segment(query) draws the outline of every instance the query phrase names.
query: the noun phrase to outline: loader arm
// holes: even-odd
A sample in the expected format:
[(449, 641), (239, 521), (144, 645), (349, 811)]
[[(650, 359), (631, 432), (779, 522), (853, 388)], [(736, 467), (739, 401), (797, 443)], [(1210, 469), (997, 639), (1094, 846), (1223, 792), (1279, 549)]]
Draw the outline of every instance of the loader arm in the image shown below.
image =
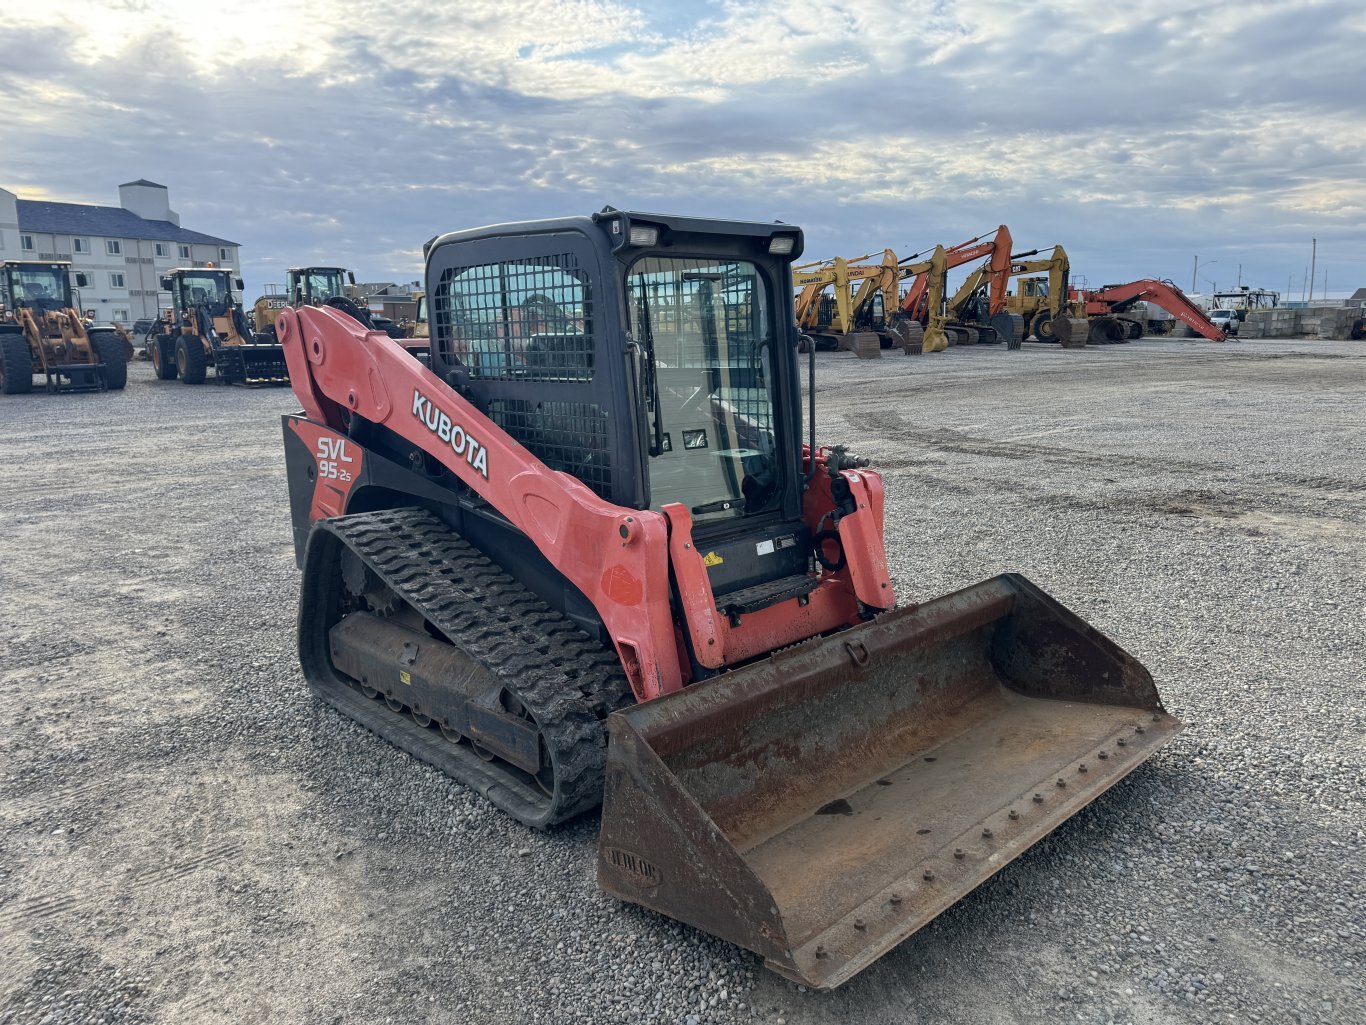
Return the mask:
[[(882, 486), (878, 474), (852, 470), (838, 472), (854, 507), (836, 523), (847, 559), (842, 569), (823, 574), (802, 605), (793, 601), (752, 612), (737, 623), (722, 614), (709, 584), (704, 556), (692, 542), (692, 520), (687, 508), (672, 502), (659, 511), (630, 509), (605, 501), (571, 474), (552, 470), (384, 332), (369, 331), (343, 313), (325, 306), (281, 311), (275, 325), (306, 420), (290, 421), (311, 450), (345, 451), (350, 420), (356, 416), (385, 427), (434, 458), (523, 532), (550, 563), (592, 603), (615, 647), (637, 698), (644, 700), (681, 689), (687, 676), (671, 605), (670, 570), (675, 576), (684, 629), (700, 664), (710, 670), (732, 665), (810, 636), (860, 622), (860, 604), (878, 610), (895, 604), (882, 544)], [(353, 483), (319, 481), (314, 504), (319, 518), (342, 515)], [(807, 520), (818, 524), (834, 506), (808, 498)]]
[(1226, 334), (1210, 321), (1203, 311), (1174, 286), (1157, 279), (1144, 279), (1121, 285), (1111, 286), (1085, 294), (1088, 302), (1100, 302), (1112, 306), (1140, 301), (1151, 302), (1170, 313), (1199, 334), (1212, 341), (1222, 342), (1226, 340)]

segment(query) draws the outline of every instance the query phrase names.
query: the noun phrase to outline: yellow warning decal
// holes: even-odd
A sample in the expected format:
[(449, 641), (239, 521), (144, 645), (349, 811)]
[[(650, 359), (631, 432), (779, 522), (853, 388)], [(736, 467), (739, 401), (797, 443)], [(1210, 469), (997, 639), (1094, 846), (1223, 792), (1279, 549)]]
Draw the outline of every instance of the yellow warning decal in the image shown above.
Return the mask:
[(405, 670), (399, 670), (399, 677), (401, 682), (406, 685), (411, 685), (412, 681), (410, 673)]
[(704, 565), (711, 567), (723, 564), (724, 559), (713, 551), (706, 554), (703, 559)]

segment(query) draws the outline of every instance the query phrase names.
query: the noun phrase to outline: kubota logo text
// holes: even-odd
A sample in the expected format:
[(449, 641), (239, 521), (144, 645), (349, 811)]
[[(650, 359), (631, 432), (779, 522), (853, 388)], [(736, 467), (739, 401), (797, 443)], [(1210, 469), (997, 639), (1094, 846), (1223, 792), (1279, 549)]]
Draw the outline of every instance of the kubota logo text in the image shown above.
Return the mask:
[(456, 455), (464, 457), (472, 468), (488, 480), (487, 450), (459, 425), (454, 423), (447, 414), (436, 408), (431, 400), (415, 389), (412, 409), (413, 415), (443, 442), (449, 444)]

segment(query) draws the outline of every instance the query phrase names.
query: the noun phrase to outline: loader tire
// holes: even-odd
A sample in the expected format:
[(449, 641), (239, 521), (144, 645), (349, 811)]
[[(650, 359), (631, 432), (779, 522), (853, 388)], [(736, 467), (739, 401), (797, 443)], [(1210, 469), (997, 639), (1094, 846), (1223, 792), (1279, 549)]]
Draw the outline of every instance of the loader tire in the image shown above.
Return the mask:
[(31, 394), (33, 381), (31, 349), (27, 340), (22, 334), (8, 332), (0, 335), (0, 392), (7, 394)]
[(178, 375), (183, 383), (193, 385), (204, 384), (207, 375), (208, 359), (199, 336), (182, 334), (176, 338), (175, 347), (176, 364)]
[(156, 377), (161, 380), (175, 380), (178, 372), (175, 356), (173, 339), (168, 335), (156, 335), (148, 338), (147, 347)]
[(1052, 315), (1047, 311), (1041, 311), (1034, 316), (1031, 323), (1031, 331), (1039, 342), (1057, 343), (1059, 339), (1054, 328)]
[(95, 355), (104, 368), (104, 380), (106, 388), (110, 390), (122, 390), (126, 387), (128, 374), (126, 349), (124, 341), (113, 332), (95, 332), (90, 335), (91, 347)]
[[(633, 700), (618, 657), (523, 587), (431, 513), (420, 509), (394, 509), (322, 520), (314, 525), (306, 550), (299, 619), (299, 651), (306, 680), (325, 702), (407, 752), (445, 772), (527, 826), (544, 829), (588, 811), (601, 802), (606, 751), (605, 718)], [(435, 641), (449, 644), (473, 664), (475, 681), (443, 686), (446, 694), (497, 693), (503, 709), (536, 727), (544, 756), (542, 773), (530, 774), (511, 766), (433, 717), (434, 708), (408, 708), (412, 695), (393, 680), (353, 680), (333, 665), (331, 630), (344, 617), (411, 618), (416, 612)]]

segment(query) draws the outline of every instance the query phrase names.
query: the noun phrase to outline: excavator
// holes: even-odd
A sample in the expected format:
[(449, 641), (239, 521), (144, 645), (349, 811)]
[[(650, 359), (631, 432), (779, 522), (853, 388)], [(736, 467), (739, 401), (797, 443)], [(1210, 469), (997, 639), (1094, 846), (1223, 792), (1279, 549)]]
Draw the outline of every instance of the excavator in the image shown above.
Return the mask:
[[(902, 275), (912, 279), (900, 301), (897, 320), (905, 333), (913, 322), (921, 325), (930, 339), (923, 352), (941, 351), (950, 344), (974, 344), (980, 340), (978, 330), (950, 323), (954, 304), (947, 295), (947, 271), (985, 257), (990, 267), (997, 270), (1009, 264), (1012, 238), (1008, 228), (1003, 224), (989, 235), (983, 234), (946, 248), (938, 245), (928, 261), (921, 260), (922, 252), (902, 260)], [(1018, 325), (1004, 317), (991, 327), (1008, 345)]]
[(161, 291), (170, 293), (171, 304), (147, 333), (145, 345), (157, 378), (196, 385), (205, 383), (210, 369), (219, 383), (255, 386), (288, 384), (288, 378), (282, 350), (273, 337), (257, 335), (253, 332), (236, 297), (244, 285), (227, 270), (211, 266), (174, 269), (160, 278)]
[(44, 376), (49, 393), (121, 390), (126, 387), (128, 354), (118, 328), (86, 328), (80, 310), (80, 301), (70, 285), (70, 263), (62, 261), (5, 261), (0, 264), (0, 394), (30, 394), (35, 374)]
[(1119, 285), (1108, 285), (1098, 289), (1074, 289), (1070, 294), (1071, 299), (1081, 305), (1089, 322), (1089, 333), (1094, 339), (1098, 334), (1106, 341), (1119, 341), (1142, 336), (1142, 322), (1122, 315), (1139, 302), (1151, 303), (1167, 311), (1202, 337), (1212, 341), (1221, 342), (1227, 339), (1226, 333), (1211, 321), (1202, 309), (1194, 303), (1172, 282), (1156, 279), (1142, 279)]
[(1142, 664), (1026, 578), (1007, 573), (924, 602), (898, 605), (885, 551), (883, 477), (842, 445), (817, 443), (814, 349), (801, 356), (791, 286), (804, 235), (796, 225), (629, 212), (608, 207), (597, 213), (447, 232), (424, 245), (426, 287), (433, 304), (431, 366), (334, 308), (282, 309), (275, 323), (301, 410), (281, 418), (296, 558), (302, 572), (296, 639), (304, 678), (320, 700), (477, 792), (524, 826), (546, 830), (602, 804), (597, 870), (603, 890), (756, 952), (778, 974), (826, 990), (852, 978), (1134, 770), (1180, 729)]
[(798, 292), (795, 300), (796, 316), (807, 344), (826, 351), (845, 349), (863, 358), (880, 356), (884, 338), (879, 330), (861, 329), (855, 319), (862, 306), (854, 301), (853, 282), (865, 285), (880, 275), (880, 268), (862, 264), (870, 255), (850, 259), (837, 257), (827, 263), (812, 263), (793, 268), (793, 283)]

